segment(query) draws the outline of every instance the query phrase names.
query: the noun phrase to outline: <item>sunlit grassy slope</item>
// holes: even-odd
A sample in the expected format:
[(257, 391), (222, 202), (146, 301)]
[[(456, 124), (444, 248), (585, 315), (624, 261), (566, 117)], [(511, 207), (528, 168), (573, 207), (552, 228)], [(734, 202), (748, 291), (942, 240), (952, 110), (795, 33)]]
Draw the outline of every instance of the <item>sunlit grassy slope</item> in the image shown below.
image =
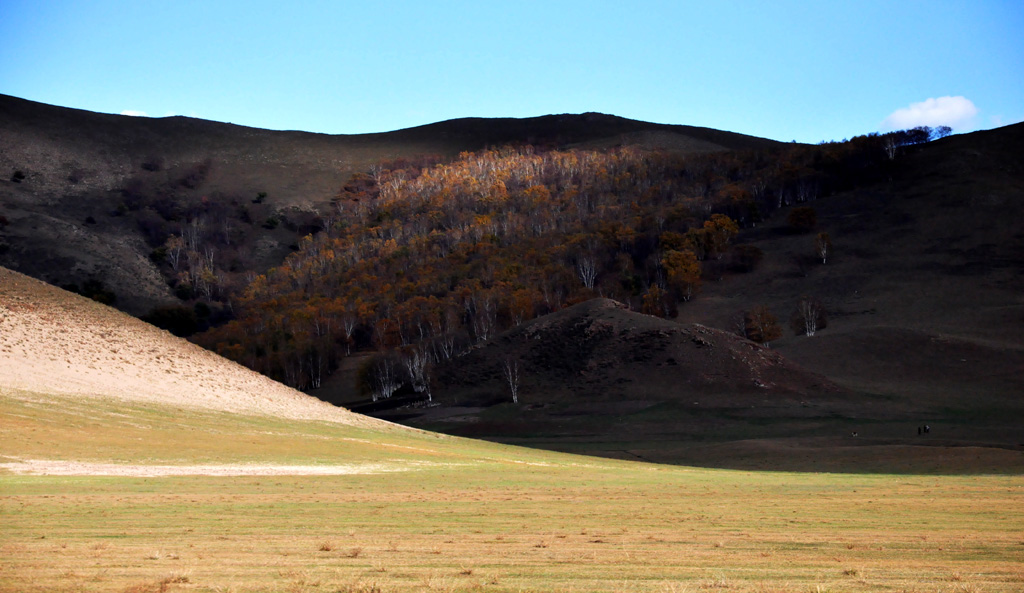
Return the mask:
[(0, 592), (290, 592), (309, 593), (417, 591), (1021, 591), (1024, 587), (1024, 478), (1014, 475), (957, 477), (746, 472), (662, 466), (530, 450), (415, 431), (324, 407), (200, 353), (132, 320), (12, 274), (0, 275)]

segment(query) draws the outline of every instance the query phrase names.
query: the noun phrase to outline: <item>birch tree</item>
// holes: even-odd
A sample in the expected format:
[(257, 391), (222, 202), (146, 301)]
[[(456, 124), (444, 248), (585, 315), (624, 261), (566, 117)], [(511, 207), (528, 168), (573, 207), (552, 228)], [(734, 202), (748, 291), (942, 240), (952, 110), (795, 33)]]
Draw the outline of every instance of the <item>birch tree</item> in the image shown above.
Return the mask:
[(815, 243), (817, 255), (821, 258), (823, 264), (827, 264), (827, 259), (832, 250), (832, 246), (829, 234), (825, 232), (822, 232), (817, 235)]
[(576, 262), (576, 272), (586, 288), (593, 290), (597, 274), (597, 263), (592, 256), (587, 255), (579, 257)]
[(518, 404), (518, 394), (520, 378), (518, 361), (509, 358), (504, 361), (504, 376), (508, 384), (512, 397), (513, 403)]
[(816, 299), (808, 297), (803, 297), (798, 304), (792, 320), (792, 326), (795, 332), (799, 335), (814, 336), (818, 330), (823, 329), (827, 324), (827, 320), (822, 303)]
[(374, 388), (372, 396), (373, 401), (390, 398), (401, 386), (401, 382), (398, 378), (394, 364), (390, 359), (385, 358), (378, 363), (376, 369), (374, 376)]
[(432, 394), (430, 389), (429, 372), (430, 357), (426, 351), (418, 346), (410, 349), (404, 354), (403, 361), (410, 378), (414, 392), (426, 395), (428, 401), (432, 401)]

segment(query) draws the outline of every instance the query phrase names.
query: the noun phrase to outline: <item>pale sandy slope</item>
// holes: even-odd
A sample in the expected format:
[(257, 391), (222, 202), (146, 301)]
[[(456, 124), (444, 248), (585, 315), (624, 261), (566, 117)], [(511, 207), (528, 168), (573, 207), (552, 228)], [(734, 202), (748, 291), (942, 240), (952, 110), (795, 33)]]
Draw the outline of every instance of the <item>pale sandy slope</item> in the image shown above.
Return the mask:
[(109, 307), (0, 267), (0, 395), (11, 397), (20, 392), (28, 392), (116, 398), (247, 414), (268, 415), (296, 419), (313, 419), (355, 425), (383, 427), (388, 424), (325, 403), (276, 382), (152, 326)]

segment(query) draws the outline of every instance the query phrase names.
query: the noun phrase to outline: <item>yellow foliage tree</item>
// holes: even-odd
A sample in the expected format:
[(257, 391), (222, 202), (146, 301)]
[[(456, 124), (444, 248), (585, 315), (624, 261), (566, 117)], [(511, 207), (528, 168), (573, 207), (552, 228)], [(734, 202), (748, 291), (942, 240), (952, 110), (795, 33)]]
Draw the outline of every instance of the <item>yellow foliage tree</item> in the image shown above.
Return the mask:
[(688, 301), (699, 288), (702, 269), (696, 256), (691, 250), (668, 250), (662, 257), (662, 265), (666, 272), (668, 284), (679, 291), (682, 299)]

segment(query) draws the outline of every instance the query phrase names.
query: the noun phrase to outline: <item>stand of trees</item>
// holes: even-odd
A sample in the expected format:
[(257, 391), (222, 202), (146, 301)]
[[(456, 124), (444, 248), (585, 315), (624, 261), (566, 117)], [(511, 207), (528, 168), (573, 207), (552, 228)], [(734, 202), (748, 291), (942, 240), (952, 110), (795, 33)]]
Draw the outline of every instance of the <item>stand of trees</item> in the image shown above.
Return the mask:
[[(773, 211), (887, 175), (892, 165), (885, 148), (889, 137), (875, 135), (815, 146), (782, 145), (775, 151), (713, 153), (683, 157), (627, 147), (603, 151), (541, 151), (525, 145), (462, 154), (452, 162), (427, 165), (392, 162), (354, 176), (337, 195), (319, 233), (306, 236), (282, 265), (254, 278), (230, 299), (235, 320), (196, 336), (198, 343), (296, 388), (314, 388), (354, 349), (420, 353), (421, 360), (402, 366), (397, 361), (380, 373), (379, 397), (394, 393), (395, 376), (429, 395), (423, 364), (446, 358), (525, 320), (595, 296), (607, 296), (654, 315), (669, 316), (699, 292), (701, 282), (755, 266), (761, 253), (732, 252), (730, 242), (741, 228), (755, 224)], [(192, 286), (204, 287), (205, 273), (216, 291), (216, 272), (188, 265)], [(762, 341), (771, 341), (773, 332), (762, 327)]]

